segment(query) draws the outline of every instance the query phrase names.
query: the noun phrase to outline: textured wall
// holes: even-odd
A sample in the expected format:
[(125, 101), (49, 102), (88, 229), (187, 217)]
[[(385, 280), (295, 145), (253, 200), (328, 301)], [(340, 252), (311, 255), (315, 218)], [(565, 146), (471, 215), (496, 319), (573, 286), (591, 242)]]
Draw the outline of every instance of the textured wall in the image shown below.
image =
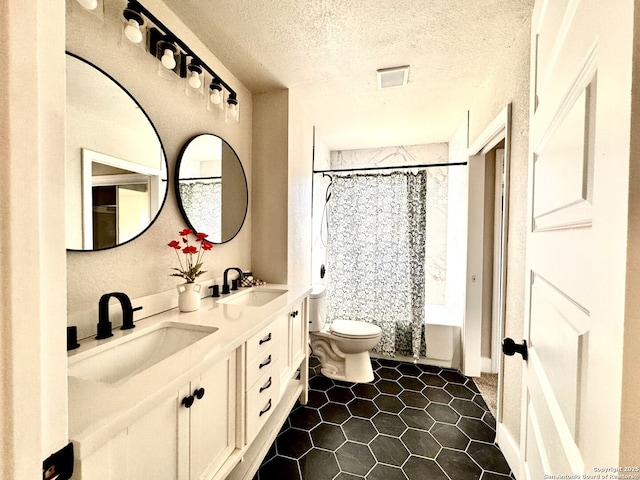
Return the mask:
[[(529, 95), (530, 18), (523, 24), (519, 35), (503, 58), (494, 60), (501, 65), (486, 86), (485, 93), (470, 112), (470, 139), (472, 143), (479, 134), (500, 112), (507, 104), (512, 103), (509, 214), (507, 275), (506, 296), (506, 322), (504, 335), (521, 340), (523, 333), (526, 236), (528, 157)], [(507, 358), (504, 363), (504, 406), (502, 420), (512, 437), (517, 442), (520, 436), (520, 427), (522, 363), (519, 359)]]
[[(179, 280), (168, 275), (176, 259), (166, 246), (185, 225), (177, 206), (173, 185), (173, 172), (182, 145), (193, 136), (202, 133), (211, 133), (221, 137), (234, 147), (244, 167), (250, 186), (252, 158), (251, 146), (252, 124), (252, 100), (250, 92), (212, 55), (184, 24), (159, 0), (146, 0), (145, 6), (192, 49), (237, 92), (241, 111), (240, 124), (226, 124), (207, 111), (205, 99), (186, 97), (184, 83), (166, 81), (155, 74), (156, 60), (141, 49), (121, 41), (121, 13), (126, 4), (125, 0), (105, 0), (104, 15), (98, 15), (84, 10), (73, 0), (67, 0), (66, 48), (97, 65), (116, 79), (137, 99), (156, 127), (164, 147), (169, 166), (169, 189), (167, 199), (158, 219), (141, 237), (123, 246), (99, 252), (67, 252), (68, 314), (75, 315), (95, 310), (100, 296), (106, 292), (123, 291), (133, 298), (173, 289)], [(205, 268), (208, 273), (202, 279), (220, 277), (225, 267), (234, 266), (251, 269), (251, 215), (250, 210), (244, 226), (234, 241), (215, 247), (205, 258)]]
[(289, 93), (286, 89), (254, 96), (254, 131), (253, 140), (255, 164), (254, 170), (255, 176), (252, 192), (254, 199), (252, 206), (254, 222), (253, 229), (254, 243), (252, 255), (253, 273), (255, 277), (269, 282), (280, 283), (287, 283), (287, 227), (288, 217), (287, 213), (288, 193), (287, 185)]

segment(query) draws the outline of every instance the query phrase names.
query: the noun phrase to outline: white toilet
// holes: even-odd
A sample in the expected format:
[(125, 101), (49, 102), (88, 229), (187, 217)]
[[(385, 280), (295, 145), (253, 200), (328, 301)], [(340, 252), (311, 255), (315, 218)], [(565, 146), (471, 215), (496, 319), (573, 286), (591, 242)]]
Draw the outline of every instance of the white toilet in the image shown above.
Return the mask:
[(310, 329), (310, 340), (313, 353), (320, 361), (322, 374), (330, 378), (350, 382), (360, 383), (373, 381), (374, 377), (370, 359), (369, 351), (377, 345), (380, 340), (382, 332), (379, 326), (360, 321), (344, 320), (335, 321), (329, 326), (325, 326), (326, 314), (326, 290), (324, 286), (318, 286), (313, 289), (310, 295), (309, 307)]

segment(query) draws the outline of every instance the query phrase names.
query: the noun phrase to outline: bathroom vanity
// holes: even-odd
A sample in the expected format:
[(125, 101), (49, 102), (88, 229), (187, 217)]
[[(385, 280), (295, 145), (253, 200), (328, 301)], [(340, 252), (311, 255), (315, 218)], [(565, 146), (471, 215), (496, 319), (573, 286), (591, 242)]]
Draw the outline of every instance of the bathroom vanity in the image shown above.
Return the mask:
[(204, 297), (199, 311), (181, 314), (175, 309), (137, 321), (133, 330), (114, 330), (114, 336), (106, 340), (84, 340), (80, 348), (69, 353), (69, 436), (75, 447), (75, 479), (87, 480), (110, 478), (138, 480), (251, 479), (297, 400), (306, 403), (308, 384), (308, 287), (296, 286), (251, 287), (221, 298)]

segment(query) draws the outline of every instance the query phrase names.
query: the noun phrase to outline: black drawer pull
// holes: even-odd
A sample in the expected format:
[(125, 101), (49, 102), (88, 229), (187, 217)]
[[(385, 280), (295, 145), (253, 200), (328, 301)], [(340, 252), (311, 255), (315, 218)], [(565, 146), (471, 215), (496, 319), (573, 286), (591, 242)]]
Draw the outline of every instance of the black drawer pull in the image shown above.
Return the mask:
[(261, 393), (271, 387), (272, 383), (272, 377), (269, 377), (268, 381), (259, 389), (259, 393)]
[(183, 398), (181, 403), (188, 409), (193, 405), (194, 401), (195, 400), (193, 396), (190, 395), (190, 396)]
[(266, 366), (270, 364), (272, 360), (272, 358), (270, 354), (267, 359), (263, 362), (259, 364), (259, 369), (261, 369)]
[(271, 399), (269, 399), (267, 406), (262, 410), (259, 412), (259, 416), (261, 416), (266, 413), (271, 409), (272, 405)]
[(268, 342), (272, 339), (272, 335), (270, 331), (269, 334), (264, 338), (259, 341), (259, 345), (261, 345)]
[(205, 389), (201, 387), (202, 388), (199, 388), (194, 391), (194, 395), (198, 400), (203, 398), (203, 397), (205, 394)]

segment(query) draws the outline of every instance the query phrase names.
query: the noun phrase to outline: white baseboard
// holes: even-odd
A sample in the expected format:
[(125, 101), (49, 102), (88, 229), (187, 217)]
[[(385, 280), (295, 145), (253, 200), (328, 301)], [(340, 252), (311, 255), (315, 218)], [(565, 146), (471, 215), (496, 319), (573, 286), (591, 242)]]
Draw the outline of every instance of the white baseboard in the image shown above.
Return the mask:
[(498, 373), (492, 371), (492, 362), (491, 358), (487, 357), (481, 357), (481, 372), (484, 373)]
[(498, 423), (496, 430), (496, 442), (500, 448), (516, 479), (519, 479), (520, 459), (520, 452), (519, 445), (507, 429), (502, 423)]

